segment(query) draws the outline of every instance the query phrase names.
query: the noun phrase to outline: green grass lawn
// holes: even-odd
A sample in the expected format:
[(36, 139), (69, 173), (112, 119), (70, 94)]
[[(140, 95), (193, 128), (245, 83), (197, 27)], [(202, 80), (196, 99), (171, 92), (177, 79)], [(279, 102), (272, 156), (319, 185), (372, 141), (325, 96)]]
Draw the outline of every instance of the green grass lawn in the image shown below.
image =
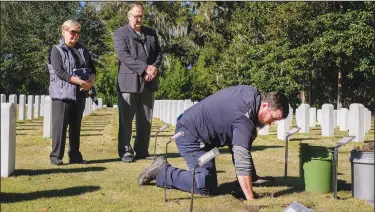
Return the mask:
[[(42, 139), (42, 132), (43, 124), (42, 119), (29, 121), (17, 122), (17, 129), (16, 172), (10, 177), (1, 179), (1, 211), (188, 211), (190, 203), (190, 193), (173, 190), (167, 190), (168, 203), (163, 202), (163, 190), (153, 185), (140, 187), (135, 180), (143, 169), (150, 165), (151, 160), (140, 160), (134, 163), (124, 163), (119, 160), (117, 153), (117, 130), (118, 122), (116, 109), (109, 108), (98, 110), (83, 120), (81, 140), (81, 151), (84, 157), (90, 163), (83, 165), (66, 165), (58, 167), (50, 164), (49, 159), (49, 154), (51, 150), (51, 139)], [(332, 199), (332, 193), (321, 194), (321, 193), (304, 192), (303, 183), (299, 178), (299, 142), (332, 147), (347, 133), (336, 130), (334, 137), (320, 137), (321, 132), (319, 128), (310, 128), (310, 134), (297, 134), (289, 143), (288, 179), (284, 179), (284, 142), (276, 139), (276, 127), (271, 127), (270, 136), (260, 136), (254, 141), (252, 153), (258, 175), (265, 176), (274, 176), (277, 180), (269, 184), (255, 185), (255, 191), (263, 198), (252, 201), (243, 201), (237, 197), (242, 193), (236, 182), (235, 171), (231, 160), (231, 156), (225, 147), (220, 149), (221, 153), (217, 158), (217, 164), (219, 188), (219, 195), (208, 197), (195, 195), (194, 206), (194, 211), (281, 211), (293, 201), (297, 201), (316, 211), (374, 211), (374, 207), (362, 200), (351, 198), (350, 151), (356, 146), (362, 146), (364, 143), (352, 143), (340, 148), (338, 176), (339, 201)], [(168, 159), (171, 164), (178, 167), (187, 167), (177, 151), (176, 146), (172, 143), (168, 148), (170, 154)], [(174, 133), (173, 129), (169, 129), (158, 136), (157, 154), (163, 153), (165, 149), (165, 144)], [(164, 124), (157, 119), (153, 119), (152, 136)], [(372, 142), (374, 138), (374, 126), (366, 137), (366, 142)], [(153, 152), (154, 136), (150, 143), (150, 153)], [(67, 144), (64, 162), (68, 163)]]

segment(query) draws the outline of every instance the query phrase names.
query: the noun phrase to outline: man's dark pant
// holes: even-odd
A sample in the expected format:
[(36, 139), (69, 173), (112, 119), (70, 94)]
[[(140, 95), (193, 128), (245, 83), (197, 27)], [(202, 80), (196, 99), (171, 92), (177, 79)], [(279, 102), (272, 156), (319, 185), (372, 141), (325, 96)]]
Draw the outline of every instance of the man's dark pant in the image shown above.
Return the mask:
[[(137, 155), (141, 157), (149, 155), (148, 150), (150, 138), (152, 119), (153, 108), (154, 100), (154, 92), (144, 92), (142, 93), (118, 93), (119, 111), (119, 118), (118, 141), (118, 153), (120, 158), (124, 156), (124, 154), (129, 154), (133, 155), (135, 150)], [(134, 152), (130, 144), (131, 137), (132, 133), (132, 123), (135, 114), (136, 116), (136, 136), (134, 144)]]
[[(197, 159), (204, 154), (212, 149), (214, 147), (208, 147), (208, 145), (202, 148), (200, 147), (201, 141), (193, 135), (183, 127), (181, 125), (177, 124), (175, 132), (183, 131), (185, 135), (176, 139), (176, 144), (178, 148), (179, 152), (184, 159), (188, 166), (190, 171), (185, 170), (174, 167), (170, 165), (167, 166), (167, 188), (173, 188), (189, 192), (191, 191), (192, 181), (192, 174), (193, 168), (198, 164)], [(201, 167), (196, 168), (195, 177), (195, 182), (194, 193), (205, 195), (213, 194), (216, 190), (218, 185), (217, 181), (217, 177), (215, 163), (215, 159), (212, 159)], [(164, 180), (165, 170), (164, 166), (157, 176), (156, 181), (157, 186), (164, 187)]]
[(77, 101), (71, 100), (52, 100), (52, 151), (50, 154), (50, 159), (63, 159), (66, 141), (66, 135), (67, 127), (69, 124), (69, 151), (68, 153), (71, 161), (82, 161), (82, 156), (79, 150), (80, 144), (80, 138), (81, 124), (86, 98), (77, 95)]

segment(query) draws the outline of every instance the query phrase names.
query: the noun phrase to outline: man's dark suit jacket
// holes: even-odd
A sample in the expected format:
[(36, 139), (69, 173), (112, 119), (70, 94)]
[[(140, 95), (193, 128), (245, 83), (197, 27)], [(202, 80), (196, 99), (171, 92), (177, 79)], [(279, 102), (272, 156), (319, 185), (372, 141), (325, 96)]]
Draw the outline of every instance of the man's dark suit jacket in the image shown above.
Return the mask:
[(145, 71), (148, 65), (152, 65), (159, 69), (162, 60), (162, 56), (156, 32), (150, 28), (142, 26), (141, 30), (144, 35), (146, 44), (146, 53), (141, 39), (129, 25), (117, 29), (114, 34), (114, 47), (118, 57), (119, 61), (117, 88), (119, 92), (126, 93), (154, 92), (158, 89), (157, 78), (149, 82), (144, 81)]

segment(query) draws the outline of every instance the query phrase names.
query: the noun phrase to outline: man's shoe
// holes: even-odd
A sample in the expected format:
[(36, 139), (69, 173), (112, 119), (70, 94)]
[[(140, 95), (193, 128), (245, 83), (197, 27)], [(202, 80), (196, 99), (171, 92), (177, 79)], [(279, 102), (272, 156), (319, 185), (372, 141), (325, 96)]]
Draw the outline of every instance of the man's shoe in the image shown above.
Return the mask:
[(58, 166), (63, 165), (63, 161), (59, 159), (50, 159), (51, 164), (56, 165)]
[(156, 177), (160, 170), (162, 168), (166, 165), (166, 161), (164, 157), (157, 157), (148, 168), (144, 169), (144, 170), (139, 176), (137, 180), (137, 181), (140, 186), (149, 184), (151, 181), (156, 179)]
[(122, 162), (126, 163), (130, 163), (135, 161), (134, 156), (129, 154), (130, 155), (124, 155), (121, 159)]
[(68, 162), (70, 163), (68, 164), (87, 164), (87, 161), (86, 160), (82, 160), (78, 161), (73, 160)]

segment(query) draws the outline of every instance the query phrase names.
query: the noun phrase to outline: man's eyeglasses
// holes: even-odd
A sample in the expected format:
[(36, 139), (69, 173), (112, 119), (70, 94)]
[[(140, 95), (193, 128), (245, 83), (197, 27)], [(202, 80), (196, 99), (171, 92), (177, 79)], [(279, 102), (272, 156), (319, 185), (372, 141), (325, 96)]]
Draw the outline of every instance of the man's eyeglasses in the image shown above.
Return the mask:
[(129, 13), (133, 18), (138, 20), (142, 20), (144, 17), (145, 16), (141, 15), (136, 16), (130, 13)]
[(80, 35), (80, 31), (72, 30), (66, 30), (72, 35)]

